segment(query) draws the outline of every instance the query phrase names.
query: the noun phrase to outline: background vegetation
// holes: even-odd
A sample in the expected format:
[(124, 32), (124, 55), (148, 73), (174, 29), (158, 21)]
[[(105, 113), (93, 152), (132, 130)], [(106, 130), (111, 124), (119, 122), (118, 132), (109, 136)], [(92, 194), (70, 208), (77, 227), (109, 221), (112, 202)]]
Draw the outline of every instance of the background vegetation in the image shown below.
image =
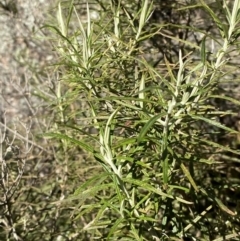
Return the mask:
[[(239, 170), (239, 82), (238, 71), (240, 1), (146, 1), (111, 1), (99, 0), (88, 2), (77, 0), (58, 2), (51, 10), (47, 22), (34, 30), (44, 35), (56, 57), (41, 69), (34, 68), (29, 61), (25, 62), (32, 74), (28, 80), (12, 83), (25, 98), (31, 118), (26, 121), (9, 122), (4, 107), (2, 114), (0, 147), (1, 161), (0, 240), (7, 240), (215, 240), (238, 240), (240, 235), (239, 204), (240, 187)], [(16, 5), (13, 13), (18, 14)]]

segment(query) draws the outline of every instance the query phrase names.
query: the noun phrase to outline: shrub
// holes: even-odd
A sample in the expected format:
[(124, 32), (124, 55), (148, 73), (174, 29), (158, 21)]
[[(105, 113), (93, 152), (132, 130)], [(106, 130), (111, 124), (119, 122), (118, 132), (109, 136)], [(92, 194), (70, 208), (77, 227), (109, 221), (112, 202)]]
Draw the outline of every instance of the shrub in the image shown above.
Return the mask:
[[(52, 42), (59, 55), (59, 59), (56, 65), (59, 78), (52, 89), (55, 97), (52, 101), (54, 115), (53, 124), (45, 137), (60, 141), (53, 144), (57, 159), (61, 165), (59, 170), (61, 191), (61, 197), (50, 203), (60, 211), (56, 219), (60, 228), (58, 238), (65, 240), (186, 240), (227, 240), (239, 237), (239, 201), (238, 155), (238, 130), (227, 120), (236, 118), (239, 101), (228, 91), (233, 84), (232, 76), (237, 77), (238, 69), (233, 65), (238, 48), (240, 0), (236, 0), (231, 3), (226, 1), (207, 4), (202, 0), (198, 3), (179, 1), (171, 1), (167, 4), (147, 1), (114, 1), (108, 2), (103, 0), (84, 5), (76, 1), (59, 2), (57, 9), (57, 21), (45, 26), (52, 34)], [(193, 18), (197, 15), (207, 20), (200, 27)], [(70, 208), (71, 215), (65, 215)]]

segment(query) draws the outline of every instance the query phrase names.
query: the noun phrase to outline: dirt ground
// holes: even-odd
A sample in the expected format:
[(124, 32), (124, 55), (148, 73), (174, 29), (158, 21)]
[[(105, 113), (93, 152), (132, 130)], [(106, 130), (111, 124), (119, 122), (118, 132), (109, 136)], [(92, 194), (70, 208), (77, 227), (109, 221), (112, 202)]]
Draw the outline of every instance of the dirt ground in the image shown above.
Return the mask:
[(0, 0), (0, 7), (0, 37), (1, 42), (0, 49), (0, 117), (2, 123), (13, 124), (17, 121), (29, 122), (29, 118), (37, 114), (39, 103), (36, 103), (37, 99), (30, 95), (34, 84), (44, 84), (39, 77), (38, 81), (34, 76), (43, 71), (45, 67), (53, 58), (53, 52), (49, 43), (43, 38), (44, 36), (40, 29), (48, 17), (48, 13), (50, 10), (54, 1), (40, 0), (16, 0), (4, 1)]

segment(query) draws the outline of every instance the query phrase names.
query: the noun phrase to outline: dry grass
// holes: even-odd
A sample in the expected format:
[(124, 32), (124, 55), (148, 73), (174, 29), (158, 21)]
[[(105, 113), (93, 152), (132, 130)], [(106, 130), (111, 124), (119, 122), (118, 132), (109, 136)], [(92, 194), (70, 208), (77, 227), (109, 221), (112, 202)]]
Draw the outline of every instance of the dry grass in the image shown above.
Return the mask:
[[(148, 1), (126, 1), (107, 3), (103, 0), (89, 2), (89, 12), (84, 1), (68, 1), (51, 9), (49, 23), (42, 28), (43, 18), (39, 15), (39, 21), (20, 22), (19, 15), (26, 3), (20, 0), (16, 11), (9, 11), (2, 7), (11, 26), (10, 19), (14, 20), (14, 36), (9, 46), (21, 45), (15, 56), (2, 55), (1, 60), (1, 121), (0, 125), (1, 187), (1, 197), (0, 239), (5, 240), (106, 240), (236, 240), (239, 236), (239, 137), (238, 94), (239, 84), (237, 64), (239, 19), (234, 17), (234, 9), (239, 9), (240, 1), (226, 2), (229, 7), (229, 14), (224, 5), (191, 1), (170, 1), (166, 4), (154, 2), (153, 9)], [(32, 38), (32, 29), (38, 38)]]

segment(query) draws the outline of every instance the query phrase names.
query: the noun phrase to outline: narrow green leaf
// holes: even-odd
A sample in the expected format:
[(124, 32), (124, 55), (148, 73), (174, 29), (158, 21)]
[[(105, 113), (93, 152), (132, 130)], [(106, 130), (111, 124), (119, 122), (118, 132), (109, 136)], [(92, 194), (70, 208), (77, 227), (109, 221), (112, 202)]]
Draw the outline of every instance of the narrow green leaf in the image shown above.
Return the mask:
[(222, 96), (218, 95), (212, 95), (209, 97), (214, 98), (221, 99), (229, 101), (233, 103), (233, 104), (240, 105), (240, 101), (231, 97), (223, 95)]
[(88, 1), (87, 3), (87, 35), (88, 41), (90, 39), (91, 31), (91, 25), (92, 27), (91, 21), (89, 8)]
[(237, 214), (233, 212), (223, 204), (221, 200), (214, 196), (214, 194), (208, 193), (202, 188), (200, 188), (200, 191), (205, 195), (208, 197), (209, 197), (216, 202), (218, 206), (219, 206), (221, 210), (233, 216), (234, 216)]
[(140, 98), (139, 104), (142, 109), (144, 109), (144, 101), (141, 101), (145, 99), (145, 91), (144, 93), (145, 85), (145, 78), (144, 74), (142, 74), (139, 86), (139, 100)]
[(78, 188), (77, 188), (72, 196), (76, 196), (80, 194), (85, 190), (92, 186), (100, 185), (102, 183), (110, 176), (110, 174), (106, 172), (105, 172), (103, 173), (102, 173), (98, 175), (91, 178), (85, 182)]
[[(76, 217), (74, 217), (73, 221), (74, 219), (74, 221), (79, 219), (86, 214), (88, 214), (92, 212), (94, 210), (101, 208), (101, 206), (102, 205), (98, 204), (91, 203), (91, 205), (81, 205), (80, 209), (78, 209), (74, 210), (74, 215), (76, 215)], [(76, 214), (77, 212), (77, 215)]]
[(161, 156), (165, 159), (160, 161), (163, 161), (163, 180), (164, 184), (168, 184), (168, 177), (169, 173), (168, 175), (169, 169), (169, 165), (168, 161), (169, 163), (168, 156), (169, 156), (167, 152), (167, 148), (164, 152), (166, 153)]
[[(74, 53), (74, 54), (78, 55), (78, 52), (72, 43), (70, 39), (69, 39), (61, 33), (61, 32), (57, 27), (47, 24), (46, 24), (42, 27), (41, 28), (41, 29), (46, 28), (52, 29), (52, 30), (56, 31), (59, 36), (69, 44), (69, 48), (70, 47), (73, 49)], [(68, 57), (70, 56), (66, 56), (64, 57)]]
[(116, 143), (114, 144), (113, 148), (117, 148), (125, 146), (131, 144), (135, 144), (137, 142), (135, 137), (131, 137), (129, 138), (125, 138), (121, 140), (120, 140)]
[(232, 133), (238, 134), (239, 132), (235, 130), (230, 128), (223, 125), (217, 121), (206, 118), (202, 116), (192, 115), (194, 114), (189, 114), (192, 118), (197, 120), (201, 120), (214, 126), (220, 128), (229, 132)]
[(91, 153), (95, 153), (95, 149), (90, 145), (89, 145), (82, 141), (77, 140), (71, 137), (64, 134), (56, 133), (45, 133), (47, 134), (43, 134), (43, 136), (48, 137), (50, 137), (60, 139), (66, 140), (71, 142), (79, 146), (85, 150)]
[[(165, 63), (167, 67), (168, 71), (168, 75), (170, 76), (171, 80), (171, 82), (175, 83), (177, 81), (175, 76), (174, 75), (172, 69), (173, 71), (173, 68), (170, 64), (167, 58), (164, 56)], [(173, 92), (174, 92), (174, 88), (171, 89), (173, 90), (169, 89), (170, 90)]]
[(65, 25), (62, 13), (61, 1), (60, 3), (59, 1), (58, 6), (57, 17), (59, 28), (60, 26), (60, 31), (62, 35), (66, 37), (67, 35), (66, 25)]
[(200, 0), (201, 3), (204, 8), (210, 15), (214, 21), (217, 25), (220, 31), (223, 38), (229, 37), (228, 36), (228, 27), (221, 21), (210, 7), (206, 4), (204, 0)]
[(215, 201), (216, 201), (218, 205), (221, 209), (222, 210), (227, 213), (233, 216), (234, 216), (237, 214), (233, 212), (222, 203), (221, 200), (215, 197)]
[(111, 228), (108, 234), (108, 237), (106, 238), (110, 239), (112, 237), (116, 236), (116, 232), (117, 233), (121, 232), (121, 229), (124, 227), (120, 227), (118, 226), (122, 223), (123, 225), (125, 221), (125, 218), (118, 218), (114, 223)]
[(168, 184), (168, 187), (171, 189), (169, 190), (178, 189), (185, 191), (187, 194), (189, 192), (189, 188), (184, 187), (175, 185), (172, 185)]
[(152, 126), (157, 122), (160, 117), (162, 117), (163, 114), (159, 114), (155, 116), (150, 119), (144, 126), (141, 130), (137, 139), (138, 143), (140, 143), (147, 133)]
[(147, 16), (148, 8), (148, 0), (144, 0), (144, 3), (141, 9), (140, 17), (139, 22), (139, 27), (137, 36), (139, 36), (143, 27), (144, 27), (145, 21)]
[(180, 202), (187, 204), (192, 204), (192, 202), (190, 202), (181, 198), (177, 197), (173, 197), (172, 195), (167, 194), (163, 192), (159, 189), (154, 187), (147, 183), (142, 181), (130, 178), (122, 178), (123, 181), (129, 183), (136, 185), (140, 186), (139, 187), (144, 189), (150, 192), (153, 192), (165, 198), (166, 197), (171, 199), (175, 199)]
[(199, 190), (190, 173), (183, 163), (181, 163), (181, 165), (180, 165), (182, 170), (188, 179), (191, 184), (197, 193)]
[(122, 178), (122, 181), (125, 182), (130, 183), (136, 185), (137, 185), (142, 188), (150, 192), (153, 192), (161, 196), (171, 198), (169, 199), (174, 199), (172, 195), (167, 194), (147, 183), (143, 181), (131, 178)]
[(69, 10), (66, 22), (66, 29), (68, 30), (69, 29), (69, 25), (71, 20), (73, 10), (74, 4), (73, 6), (74, 0), (71, 0), (70, 4), (69, 5)]
[(118, 113), (119, 109), (116, 109), (110, 116), (108, 119), (108, 121), (107, 121), (104, 133), (104, 141), (105, 145), (109, 146), (107, 145), (111, 144), (110, 141), (110, 137), (111, 125), (113, 120), (117, 113)]
[(239, 150), (235, 150), (231, 148), (227, 147), (229, 146), (224, 146), (215, 142), (205, 139), (201, 138), (202, 139), (191, 137), (197, 140), (197, 142), (201, 141), (202, 142), (207, 143), (209, 146), (218, 148), (219, 150), (234, 153), (232, 154), (240, 155), (240, 151)]

